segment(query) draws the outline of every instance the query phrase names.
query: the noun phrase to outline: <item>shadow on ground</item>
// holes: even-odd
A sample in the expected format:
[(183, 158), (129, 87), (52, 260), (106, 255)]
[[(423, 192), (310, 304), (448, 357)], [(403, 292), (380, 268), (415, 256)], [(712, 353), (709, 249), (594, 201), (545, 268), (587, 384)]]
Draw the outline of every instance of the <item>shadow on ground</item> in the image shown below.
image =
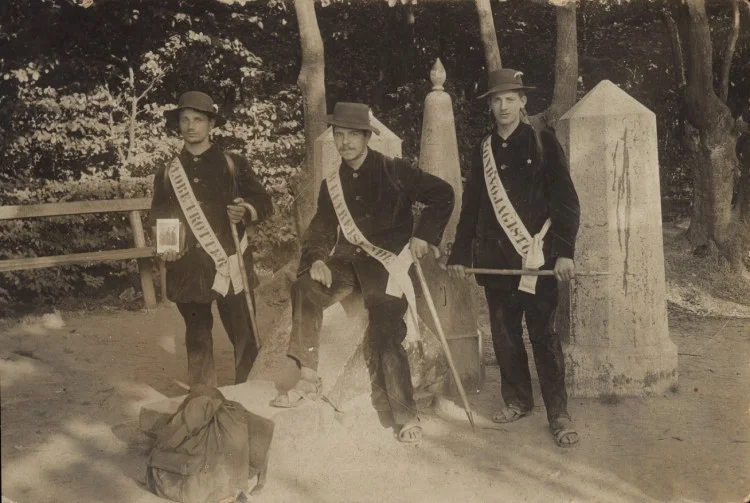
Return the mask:
[[(674, 312), (670, 314), (671, 333), (680, 351), (680, 389), (666, 396), (640, 399), (571, 400), (571, 410), (582, 434), (582, 445), (566, 451), (554, 446), (541, 405), (530, 418), (492, 430), (470, 431), (459, 406), (424, 415), (426, 439), (419, 447), (399, 444), (374, 411), (365, 409), (342, 416), (317, 437), (277, 452), (270, 465), (269, 486), (257, 501), (740, 501), (750, 490), (750, 475), (746, 467), (750, 454), (750, 414), (747, 391), (750, 387), (750, 329), (744, 320), (696, 317)], [(149, 312), (114, 311), (90, 316), (65, 315), (66, 326), (56, 330), (33, 324), (14, 326), (0, 335), (0, 364), (2, 420), (2, 494), (19, 503), (48, 501), (109, 502), (162, 502), (141, 487), (147, 441), (135, 428), (140, 404), (184, 393), (177, 382), (185, 379), (183, 324), (175, 308), (162, 308)], [(470, 399), (476, 413), (488, 418), (499, 405), (499, 369), (490, 365), (484, 390)], [(216, 328), (215, 347), (220, 384), (232, 383), (232, 348), (222, 330)]]

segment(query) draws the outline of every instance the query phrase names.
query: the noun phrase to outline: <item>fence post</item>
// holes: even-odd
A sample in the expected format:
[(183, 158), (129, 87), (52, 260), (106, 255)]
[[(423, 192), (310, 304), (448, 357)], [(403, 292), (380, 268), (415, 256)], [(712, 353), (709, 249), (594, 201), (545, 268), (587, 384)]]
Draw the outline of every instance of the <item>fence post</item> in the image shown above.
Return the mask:
[[(152, 271), (152, 263), (151, 259), (138, 259), (138, 265), (144, 300), (146, 308), (156, 308), (156, 298), (154, 289)], [(134, 237), (134, 243), (136, 247), (146, 247), (145, 237), (139, 210), (134, 210), (129, 213), (129, 217)]]
[(161, 302), (164, 303), (169, 304), (170, 302), (167, 297), (166, 278), (166, 266), (165, 261), (161, 259), (157, 259), (159, 266), (160, 280)]

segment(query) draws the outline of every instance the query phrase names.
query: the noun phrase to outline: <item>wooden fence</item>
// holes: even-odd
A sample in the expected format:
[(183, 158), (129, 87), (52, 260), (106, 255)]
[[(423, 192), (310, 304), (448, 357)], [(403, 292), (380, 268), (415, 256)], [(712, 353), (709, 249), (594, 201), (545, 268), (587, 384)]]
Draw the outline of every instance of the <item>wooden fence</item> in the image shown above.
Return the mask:
[[(155, 249), (146, 245), (145, 235), (141, 221), (141, 212), (150, 210), (151, 198), (127, 199), (74, 202), (11, 206), (0, 206), (0, 221), (31, 218), (118, 212), (129, 212), (129, 218), (132, 229), (134, 248), (86, 252), (55, 256), (20, 258), (0, 260), (0, 272), (36, 269), (66, 265), (81, 265), (109, 261), (137, 259), (144, 301), (147, 308), (156, 307), (156, 301), (152, 272), (152, 260), (155, 255)], [(162, 294), (164, 294), (163, 269), (162, 271)]]

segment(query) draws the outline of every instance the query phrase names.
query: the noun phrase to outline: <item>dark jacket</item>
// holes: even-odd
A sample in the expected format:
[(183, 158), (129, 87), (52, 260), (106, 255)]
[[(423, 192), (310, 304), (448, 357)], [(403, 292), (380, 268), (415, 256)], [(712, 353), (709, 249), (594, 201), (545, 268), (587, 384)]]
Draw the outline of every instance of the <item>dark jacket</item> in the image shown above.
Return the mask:
[[(339, 169), (344, 197), (350, 212), (357, 226), (366, 238), (374, 245), (399, 255), (412, 236), (417, 237), (435, 246), (439, 245), (454, 205), (454, 194), (451, 185), (437, 177), (412, 166), (402, 159), (392, 159), (368, 148), (367, 156), (362, 166), (355, 171), (342, 161)], [(316, 260), (328, 260), (333, 250), (335, 255), (351, 257), (364, 294), (385, 291), (388, 277), (387, 271), (379, 262), (348, 242), (338, 230), (338, 220), (328, 191), (327, 182), (323, 181), (320, 188), (317, 211), (303, 237), (299, 274), (306, 272)], [(415, 228), (412, 210), (412, 206), (416, 201), (425, 205)]]
[[(271, 198), (259, 181), (245, 158), (231, 153), (236, 170), (235, 177), (230, 171), (223, 151), (215, 144), (196, 157), (183, 148), (179, 157), (194, 193), (210, 225), (228, 256), (236, 253), (226, 208), (236, 197), (240, 197), (256, 209), (259, 221), (273, 213)], [(195, 302), (200, 303), (210, 302), (219, 295), (211, 290), (215, 274), (215, 266), (213, 260), (200, 246), (187, 223), (168, 177), (165, 172), (169, 164), (159, 167), (155, 175), (153, 199), (150, 216), (151, 226), (156, 225), (156, 218), (179, 218), (186, 232), (184, 254), (178, 261), (167, 263), (167, 293), (170, 300), (181, 303)], [(251, 287), (257, 286), (258, 282), (252, 267), (252, 253), (248, 247), (243, 256)], [(245, 230), (244, 224), (237, 224), (238, 234), (241, 240)]]
[[(553, 268), (557, 257), (573, 258), (579, 222), (579, 200), (569, 173), (564, 153), (553, 132), (547, 128), (536, 135), (531, 125), (521, 123), (505, 141), (493, 129), (491, 143), (499, 175), (511, 203), (532, 236), (539, 232), (547, 219), (551, 218), (552, 224), (544, 240), (545, 269)], [(481, 268), (521, 269), (522, 259), (496, 219), (486, 188), (480, 142), (474, 149), (471, 168), (465, 185), (461, 212), (454, 243), (448, 263)], [(477, 280), (480, 285), (507, 290), (518, 288), (519, 277), (478, 275)], [(554, 286), (554, 278), (540, 278), (537, 291), (543, 290), (545, 285)]]

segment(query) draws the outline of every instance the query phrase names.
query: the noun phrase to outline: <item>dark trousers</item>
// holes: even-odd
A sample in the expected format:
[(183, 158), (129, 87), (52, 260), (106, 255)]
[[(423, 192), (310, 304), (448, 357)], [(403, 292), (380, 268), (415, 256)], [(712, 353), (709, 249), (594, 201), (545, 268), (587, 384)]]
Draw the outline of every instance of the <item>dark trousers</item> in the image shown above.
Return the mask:
[[(365, 302), (369, 316), (367, 332), (367, 342), (374, 385), (386, 392), (396, 424), (404, 424), (417, 417), (408, 359), (402, 343), (408, 333), (403, 318), (409, 305), (404, 297), (398, 298), (383, 293), (368, 293)], [(324, 309), (343, 299), (352, 293), (361, 290), (354, 268), (345, 258), (335, 256), (326, 263), (333, 274), (330, 289), (313, 280), (307, 272), (292, 284), (291, 293), (293, 313), (293, 325), (287, 354), (304, 367), (317, 371), (318, 361), (319, 337)]]
[[(189, 381), (189, 385), (204, 384), (216, 387), (217, 381), (214, 363), (212, 330), (213, 320), (210, 303), (176, 303), (185, 322), (186, 328), (186, 341)], [(243, 293), (218, 298), (216, 302), (222, 323), (234, 347), (235, 371), (235, 384), (245, 382), (258, 353), (255, 337), (251, 327), (248, 309)]]
[(532, 410), (534, 404), (528, 358), (523, 339), (522, 320), (524, 314), (548, 419), (552, 420), (561, 415), (568, 416), (564, 358), (559, 337), (554, 328), (554, 321), (557, 304), (557, 295), (546, 292), (533, 295), (524, 292), (499, 290), (485, 287), (485, 293), (489, 310), (494, 351), (501, 371), (501, 392), (506, 405), (514, 405), (525, 411)]

